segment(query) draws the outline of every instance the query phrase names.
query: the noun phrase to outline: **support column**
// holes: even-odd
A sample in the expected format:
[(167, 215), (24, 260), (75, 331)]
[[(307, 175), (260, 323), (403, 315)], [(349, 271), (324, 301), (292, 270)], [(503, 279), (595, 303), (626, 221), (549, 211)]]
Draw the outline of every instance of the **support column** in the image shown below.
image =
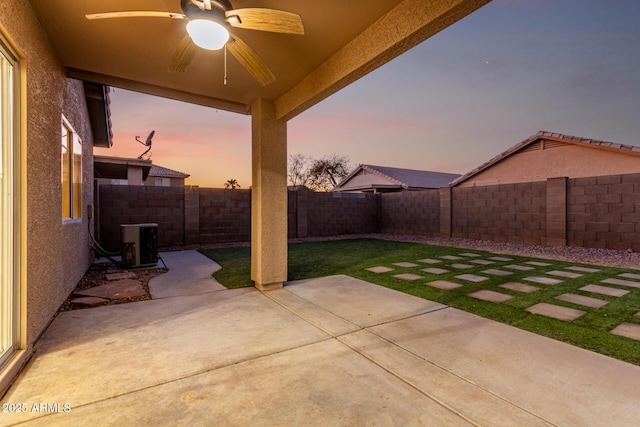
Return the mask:
[(252, 201), (251, 258), (251, 278), (255, 283), (256, 288), (262, 291), (281, 288), (287, 278), (287, 147), (286, 120), (275, 120), (275, 107), (273, 102), (260, 99), (252, 103)]

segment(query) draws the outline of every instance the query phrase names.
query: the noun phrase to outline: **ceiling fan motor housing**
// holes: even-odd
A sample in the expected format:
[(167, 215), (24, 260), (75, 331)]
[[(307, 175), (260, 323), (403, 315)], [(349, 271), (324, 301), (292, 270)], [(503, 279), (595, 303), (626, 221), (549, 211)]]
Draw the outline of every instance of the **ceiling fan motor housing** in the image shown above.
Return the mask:
[(225, 11), (233, 9), (228, 0), (211, 0), (211, 10), (203, 10), (194, 3), (205, 3), (200, 0), (181, 0), (181, 6), (183, 13), (187, 16), (189, 20), (200, 19), (214, 19), (220, 22), (224, 22), (225, 18)]

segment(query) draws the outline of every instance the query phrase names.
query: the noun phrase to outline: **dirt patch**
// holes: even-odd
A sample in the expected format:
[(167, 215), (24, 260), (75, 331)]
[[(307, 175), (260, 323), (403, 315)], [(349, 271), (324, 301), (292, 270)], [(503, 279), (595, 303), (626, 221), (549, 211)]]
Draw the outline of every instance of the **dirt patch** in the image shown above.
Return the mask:
[(102, 263), (98, 264), (93, 264), (87, 271), (68, 298), (62, 305), (59, 311), (67, 311), (90, 308), (93, 307), (127, 303), (147, 300), (151, 299), (148, 283), (151, 279), (168, 271), (166, 268), (158, 268), (139, 270), (128, 270), (131, 275), (131, 279), (140, 281), (146, 293), (141, 296), (127, 297), (116, 299), (106, 299), (102, 302), (88, 306), (84, 304), (73, 303), (74, 300), (83, 297), (76, 292), (78, 292), (109, 283), (107, 276), (108, 269), (113, 265), (109, 263)]

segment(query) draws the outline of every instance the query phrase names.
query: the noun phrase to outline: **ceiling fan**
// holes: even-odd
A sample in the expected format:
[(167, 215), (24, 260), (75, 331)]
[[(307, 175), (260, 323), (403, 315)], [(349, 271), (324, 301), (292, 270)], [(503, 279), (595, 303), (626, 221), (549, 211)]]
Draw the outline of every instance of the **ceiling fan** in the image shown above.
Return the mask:
[(187, 34), (182, 39), (172, 57), (169, 66), (169, 72), (184, 72), (190, 64), (196, 52), (196, 46), (210, 50), (217, 50), (225, 47), (263, 87), (275, 82), (275, 76), (254, 50), (234, 34), (229, 34), (228, 27), (300, 35), (304, 34), (304, 28), (300, 16), (294, 13), (266, 8), (249, 8), (233, 9), (229, 0), (181, 0), (182, 13), (155, 11), (128, 11), (87, 14), (86, 18), (90, 20), (132, 17), (155, 17), (187, 20)]

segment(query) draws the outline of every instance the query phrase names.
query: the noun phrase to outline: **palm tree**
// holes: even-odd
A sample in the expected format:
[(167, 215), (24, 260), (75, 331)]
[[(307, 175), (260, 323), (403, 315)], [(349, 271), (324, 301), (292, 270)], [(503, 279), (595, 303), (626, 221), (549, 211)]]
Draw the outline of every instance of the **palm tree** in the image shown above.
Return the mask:
[(229, 179), (224, 183), (224, 187), (234, 189), (242, 187), (239, 184), (236, 179)]

